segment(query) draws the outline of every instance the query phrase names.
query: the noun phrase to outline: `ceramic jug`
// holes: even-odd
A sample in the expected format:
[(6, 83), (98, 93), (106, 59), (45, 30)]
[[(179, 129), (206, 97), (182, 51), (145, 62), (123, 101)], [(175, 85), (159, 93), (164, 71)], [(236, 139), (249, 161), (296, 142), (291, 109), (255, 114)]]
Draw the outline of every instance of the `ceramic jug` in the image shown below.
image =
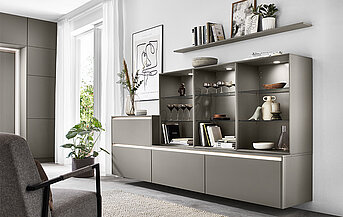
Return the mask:
[(264, 96), (263, 99), (263, 101), (265, 101), (262, 106), (262, 119), (265, 120), (271, 120), (272, 116), (272, 112), (271, 114), (272, 108), (272, 104), (274, 100), (275, 102), (276, 98), (275, 96)]

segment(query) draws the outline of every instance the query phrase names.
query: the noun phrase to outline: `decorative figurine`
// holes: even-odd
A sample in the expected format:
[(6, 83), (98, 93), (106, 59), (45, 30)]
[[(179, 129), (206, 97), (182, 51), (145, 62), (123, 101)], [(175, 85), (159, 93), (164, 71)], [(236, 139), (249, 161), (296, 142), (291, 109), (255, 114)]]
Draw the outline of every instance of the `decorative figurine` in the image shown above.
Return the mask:
[(247, 120), (260, 120), (261, 118), (261, 111), (262, 107), (260, 106), (258, 106), (255, 111), (252, 117)]
[(185, 87), (185, 83), (181, 83), (180, 88), (179, 86), (178, 92), (180, 95), (181, 96), (185, 96), (186, 95), (185, 91), (186, 91)]

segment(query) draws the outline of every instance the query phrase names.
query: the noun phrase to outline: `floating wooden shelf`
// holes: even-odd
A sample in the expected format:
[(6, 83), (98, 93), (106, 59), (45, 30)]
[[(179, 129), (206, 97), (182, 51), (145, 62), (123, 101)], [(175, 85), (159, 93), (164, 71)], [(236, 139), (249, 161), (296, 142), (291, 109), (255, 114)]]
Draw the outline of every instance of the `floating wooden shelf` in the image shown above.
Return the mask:
[(311, 24), (305, 23), (303, 22), (299, 22), (301, 23), (297, 23), (269, 30), (267, 30), (238, 37), (234, 38), (231, 38), (220, 41), (202, 45), (189, 47), (180, 49), (174, 50), (174, 52), (179, 53), (185, 53), (197, 50), (223, 45), (237, 42), (247, 40), (261, 37), (280, 33), (310, 27), (313, 25)]

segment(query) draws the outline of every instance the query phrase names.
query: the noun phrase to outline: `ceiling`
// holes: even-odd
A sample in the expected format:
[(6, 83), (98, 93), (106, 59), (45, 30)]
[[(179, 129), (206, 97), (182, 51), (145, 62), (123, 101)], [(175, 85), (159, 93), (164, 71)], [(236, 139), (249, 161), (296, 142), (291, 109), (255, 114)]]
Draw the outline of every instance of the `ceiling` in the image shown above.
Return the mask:
[(57, 21), (58, 18), (91, 1), (92, 0), (0, 0), (0, 12), (17, 15), (44, 20), (51, 21)]

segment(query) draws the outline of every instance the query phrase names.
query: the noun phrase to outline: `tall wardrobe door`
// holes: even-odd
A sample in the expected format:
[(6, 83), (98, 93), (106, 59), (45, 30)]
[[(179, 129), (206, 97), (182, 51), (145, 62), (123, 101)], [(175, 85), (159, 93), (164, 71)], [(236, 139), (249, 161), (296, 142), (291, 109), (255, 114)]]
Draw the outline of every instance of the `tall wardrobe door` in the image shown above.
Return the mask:
[(15, 131), (15, 53), (1, 52), (0, 50), (0, 132), (14, 133)]

